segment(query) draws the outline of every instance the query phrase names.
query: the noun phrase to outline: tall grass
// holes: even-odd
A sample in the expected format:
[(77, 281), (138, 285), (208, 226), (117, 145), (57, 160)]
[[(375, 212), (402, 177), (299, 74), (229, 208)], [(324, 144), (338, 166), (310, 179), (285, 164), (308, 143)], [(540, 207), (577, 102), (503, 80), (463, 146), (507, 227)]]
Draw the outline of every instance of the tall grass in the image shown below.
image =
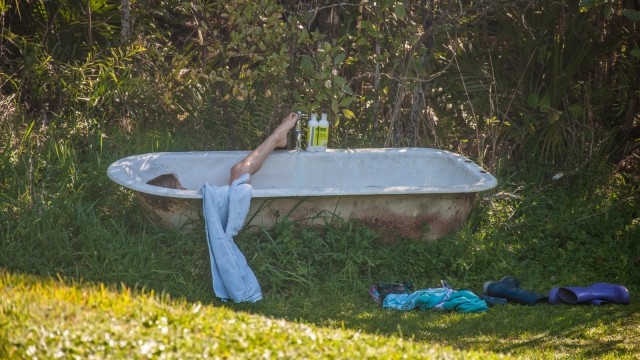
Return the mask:
[[(553, 172), (541, 166), (531, 165), (518, 171), (499, 170), (500, 184), (496, 194), (481, 194), (464, 230), (440, 241), (423, 243), (408, 239), (387, 239), (359, 224), (336, 219), (320, 228), (283, 220), (272, 229), (245, 231), (237, 239), (256, 269), (266, 289), (279, 293), (313, 290), (330, 284), (338, 291), (365, 287), (374, 281), (413, 278), (425, 286), (435, 285), (440, 279), (455, 280), (458, 286), (478, 289), (483, 281), (509, 273), (526, 278), (542, 288), (568, 283), (583, 283), (599, 280), (623, 282), (633, 287), (640, 283), (637, 270), (640, 259), (638, 212), (639, 189), (633, 178), (594, 161), (588, 172), (570, 174), (552, 181)], [(105, 174), (107, 166), (116, 159), (133, 153), (199, 148), (191, 139), (177, 132), (112, 133), (108, 130), (71, 136), (60, 129), (37, 128), (32, 125), (20, 132), (3, 132), (1, 211), (1, 262), (6, 268), (43, 275), (59, 274), (78, 278), (133, 282), (148, 286), (165, 287), (165, 276), (173, 277), (181, 284), (208, 283), (206, 248), (201, 231), (185, 234), (152, 227), (131, 193), (109, 181)], [(176, 259), (191, 265), (186, 267), (174, 264)], [(194, 286), (206, 293), (206, 285)], [(159, 280), (140, 283), (142, 278)]]

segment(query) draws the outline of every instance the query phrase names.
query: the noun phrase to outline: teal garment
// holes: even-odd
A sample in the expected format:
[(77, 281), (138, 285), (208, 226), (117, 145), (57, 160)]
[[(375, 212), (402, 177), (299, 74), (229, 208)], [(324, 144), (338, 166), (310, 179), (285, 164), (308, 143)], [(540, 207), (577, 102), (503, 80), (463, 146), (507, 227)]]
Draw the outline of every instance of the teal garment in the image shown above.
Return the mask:
[(419, 290), (409, 294), (390, 294), (386, 296), (383, 302), (383, 307), (388, 308), (407, 311), (418, 308), (419, 310), (436, 309), (463, 312), (463, 313), (474, 312), (484, 312), (488, 310), (488, 304), (472, 292), (467, 290), (461, 290), (457, 291), (449, 288), (435, 288), (429, 289)]
[(456, 291), (443, 303), (442, 308), (446, 310), (457, 311), (466, 313), (469, 312), (484, 312), (488, 310), (488, 305), (486, 301), (482, 300), (476, 295), (472, 292), (467, 290), (460, 290)]

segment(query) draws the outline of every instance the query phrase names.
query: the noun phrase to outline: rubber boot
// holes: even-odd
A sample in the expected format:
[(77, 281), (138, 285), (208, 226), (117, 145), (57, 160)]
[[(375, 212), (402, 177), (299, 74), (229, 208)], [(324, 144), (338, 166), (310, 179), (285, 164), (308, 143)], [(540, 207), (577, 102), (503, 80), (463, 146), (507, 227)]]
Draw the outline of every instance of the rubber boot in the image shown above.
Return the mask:
[(501, 305), (505, 305), (509, 301), (505, 298), (491, 296), (483, 294), (479, 297), (483, 300), (490, 306)]
[(628, 289), (621, 285), (605, 283), (596, 283), (586, 287), (562, 287), (558, 289), (557, 294), (560, 299), (565, 302), (571, 304), (575, 304), (589, 302), (595, 305), (599, 305), (608, 303), (623, 304), (625, 305), (630, 303), (630, 297)]
[[(490, 306), (499, 305), (503, 305), (507, 304), (508, 300), (506, 298), (500, 297), (491, 296), (484, 294), (479, 297), (483, 300)], [(520, 284), (519, 280), (511, 276), (505, 276), (499, 282), (507, 286), (518, 288)]]
[(557, 287), (551, 289), (548, 295), (548, 302), (551, 304), (560, 304), (564, 303), (560, 297), (559, 298), (558, 292), (559, 288)]
[(499, 280), (499, 283), (509, 287), (519, 288), (520, 286), (520, 280), (512, 276), (506, 276)]
[(548, 301), (546, 295), (519, 288), (520, 282), (516, 279), (508, 275), (499, 281), (488, 281), (483, 284), (483, 293), (490, 296), (504, 298), (510, 301), (528, 305), (534, 305)]

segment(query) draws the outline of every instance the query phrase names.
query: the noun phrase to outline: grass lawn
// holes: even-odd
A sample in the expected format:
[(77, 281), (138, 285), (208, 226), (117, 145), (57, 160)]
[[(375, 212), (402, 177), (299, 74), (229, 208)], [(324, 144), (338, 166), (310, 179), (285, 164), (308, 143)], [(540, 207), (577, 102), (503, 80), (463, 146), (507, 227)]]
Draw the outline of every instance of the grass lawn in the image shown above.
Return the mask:
[(4, 358), (246, 358), (399, 358), (498, 358), (495, 354), (472, 351), (457, 351), (429, 342), (414, 341), (393, 335), (376, 335), (346, 327), (338, 328), (311, 325), (300, 321), (292, 321), (240, 311), (225, 307), (173, 299), (148, 293), (132, 292), (129, 288), (112, 289), (104, 286), (79, 283), (69, 284), (63, 281), (11, 274), (3, 271), (0, 275), (0, 290), (4, 294), (0, 302), (2, 325), (0, 329), (0, 354)]
[[(640, 289), (640, 248), (639, 191), (637, 185), (619, 173), (595, 170), (549, 184), (544, 169), (515, 175), (499, 174), (499, 192), (518, 192), (518, 197), (480, 196), (463, 230), (441, 240), (427, 243), (409, 239), (380, 239), (380, 235), (356, 223), (338, 221), (317, 227), (282, 220), (271, 229), (241, 232), (236, 238), (263, 288), (264, 300), (255, 304), (222, 304), (212, 292), (209, 258), (203, 230), (188, 234), (157, 228), (149, 224), (132, 194), (107, 180), (105, 169), (113, 160), (142, 150), (111, 145), (112, 152), (77, 152), (71, 145), (60, 141), (39, 145), (36, 158), (25, 152), (0, 158), (4, 184), (0, 191), (0, 358), (351, 358), (484, 358), (501, 357), (548, 358), (637, 358), (640, 353), (640, 317), (636, 294)], [(632, 305), (584, 306), (556, 305), (506, 305), (478, 314), (420, 311), (403, 312), (378, 308), (368, 296), (368, 287), (375, 282), (413, 280), (417, 289), (437, 287), (443, 278), (456, 289), (470, 289), (479, 295), (483, 282), (507, 275), (519, 277), (523, 288), (547, 293), (554, 286), (585, 286), (595, 282), (623, 283), (632, 293)]]
[(287, 299), (269, 295), (261, 303), (224, 305), (215, 302), (206, 304), (128, 288), (14, 274), (2, 270), (0, 274), (0, 290), (3, 295), (0, 301), (0, 355), (4, 358), (307, 358), (489, 358), (516, 356), (531, 358), (635, 358), (640, 350), (640, 317), (638, 303), (627, 306), (534, 306), (509, 305), (491, 308), (489, 312), (480, 314), (384, 310), (374, 306), (364, 294), (336, 294), (308, 297), (294, 296)]

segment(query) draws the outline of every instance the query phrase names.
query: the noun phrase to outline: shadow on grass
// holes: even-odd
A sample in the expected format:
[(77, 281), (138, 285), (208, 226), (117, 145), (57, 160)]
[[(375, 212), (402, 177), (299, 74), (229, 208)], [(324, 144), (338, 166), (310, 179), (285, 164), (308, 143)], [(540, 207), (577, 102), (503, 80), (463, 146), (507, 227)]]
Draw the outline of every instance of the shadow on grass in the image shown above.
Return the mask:
[(338, 297), (333, 302), (326, 298), (295, 299), (286, 304), (270, 297), (261, 305), (233, 305), (237, 309), (274, 317), (281, 317), (328, 327), (347, 328), (359, 331), (387, 336), (399, 336), (409, 340), (440, 344), (463, 350), (481, 350), (518, 355), (547, 357), (554, 356), (581, 357), (588, 358), (609, 356), (630, 357), (637, 353), (637, 344), (640, 339), (640, 306), (633, 301), (631, 305), (587, 306), (553, 305), (525, 306), (516, 304), (491, 308), (488, 312), (479, 314), (465, 314), (432, 310), (406, 312), (382, 309), (371, 303), (368, 298)]

